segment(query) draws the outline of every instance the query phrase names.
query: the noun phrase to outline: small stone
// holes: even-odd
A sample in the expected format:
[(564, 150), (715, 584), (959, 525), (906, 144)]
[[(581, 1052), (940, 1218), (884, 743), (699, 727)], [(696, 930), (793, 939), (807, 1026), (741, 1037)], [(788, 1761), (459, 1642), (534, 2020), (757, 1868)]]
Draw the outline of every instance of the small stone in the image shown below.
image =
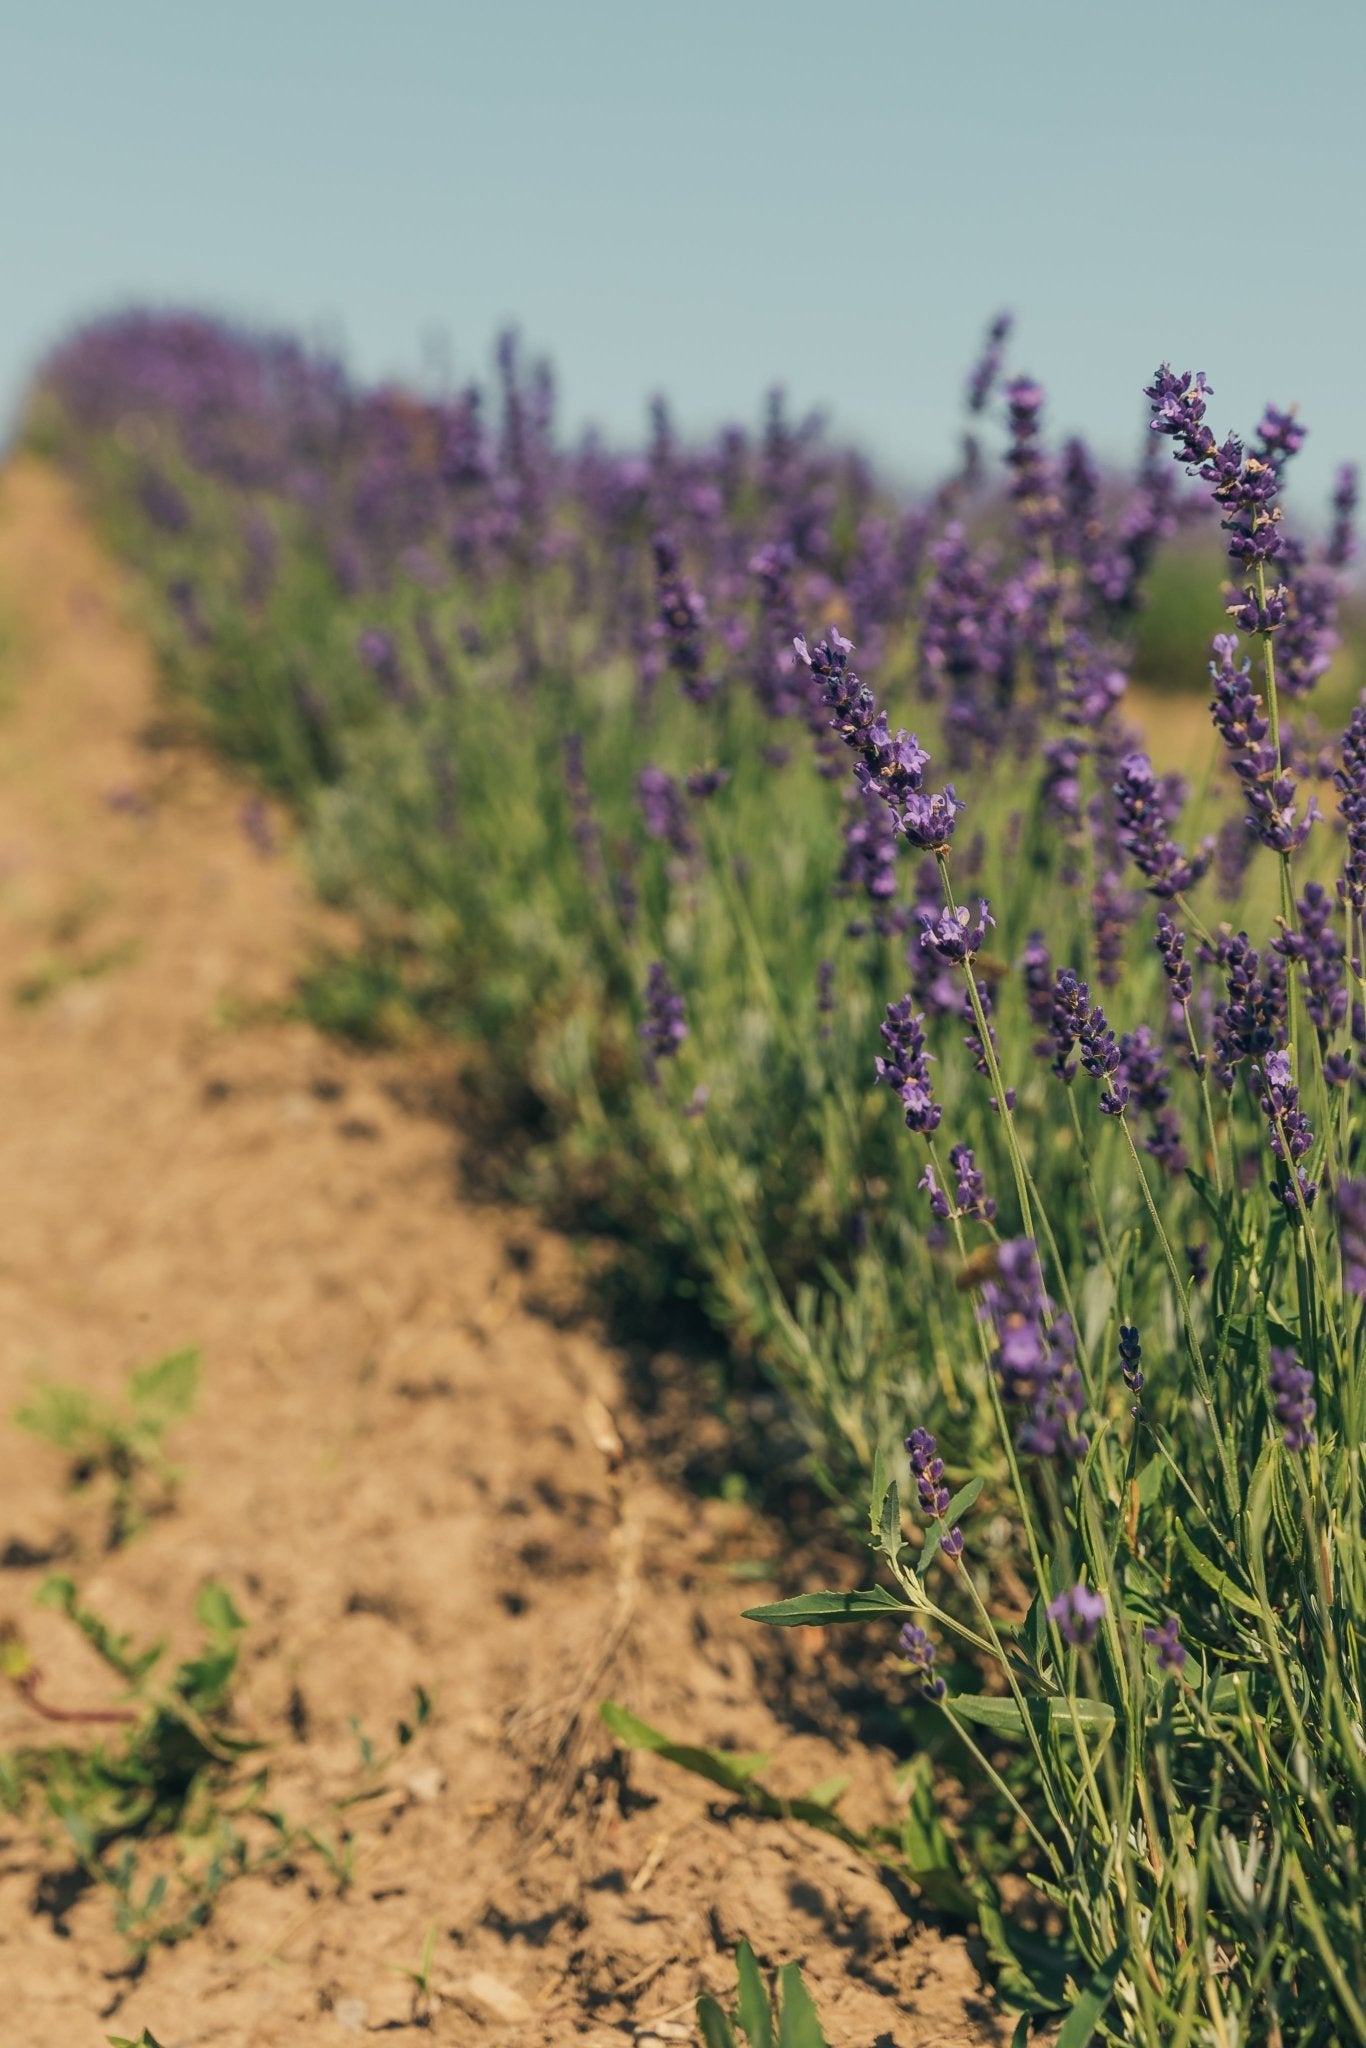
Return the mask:
[(444, 1775), (437, 1765), (412, 1772), (404, 1782), (404, 1788), (411, 1799), (418, 1803), (432, 1803), (439, 1799), (445, 1785)]
[(368, 2018), (368, 2006), (365, 2000), (358, 1998), (346, 1998), (336, 2002), (333, 2008), (333, 2016), (337, 2025), (347, 2031), (359, 2034), (365, 2031)]
[(522, 1995), (489, 1972), (479, 1971), (465, 1979), (459, 1990), (460, 2000), (474, 2010), (477, 2016), (508, 2024), (529, 2022), (533, 2016), (532, 2007)]

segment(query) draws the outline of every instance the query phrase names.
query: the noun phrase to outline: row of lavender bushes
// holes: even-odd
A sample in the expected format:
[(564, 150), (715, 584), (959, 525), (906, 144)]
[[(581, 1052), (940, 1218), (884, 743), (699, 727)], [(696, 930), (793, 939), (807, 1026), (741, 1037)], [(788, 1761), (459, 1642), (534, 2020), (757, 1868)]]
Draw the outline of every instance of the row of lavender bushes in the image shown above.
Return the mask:
[[(1070, 2010), (1068, 2042), (1366, 2042), (1363, 1425), (1366, 1169), (1358, 1157), (1366, 1054), (1366, 714), (1346, 704), (1333, 657), (1353, 546), (1354, 477), (1346, 470), (1312, 544), (1283, 518), (1282, 479), (1304, 436), (1296, 416), (1270, 408), (1247, 441), (1214, 437), (1204, 379), (1159, 370), (1135, 474), (1104, 476), (1081, 443), (1049, 444), (1040, 387), (1004, 371), (1008, 324), (998, 322), (969, 384), (963, 461), (934, 495), (910, 505), (775, 401), (762, 430), (684, 447), (661, 404), (643, 457), (557, 442), (550, 375), (503, 346), (495, 386), (434, 399), (356, 390), (335, 362), (194, 319), (131, 317), (85, 330), (52, 359), (32, 398), (28, 434), (79, 473), (116, 543), (139, 567), (170, 682), (222, 743), (300, 809), (320, 885), (363, 916), (370, 947), (331, 996), (354, 1025), (395, 994), (486, 1044), (496, 1068), (537, 1106), (543, 1189), (631, 1246), (640, 1290), (688, 1287), (782, 1394), (776, 1417), (852, 1524), (866, 1522), (895, 1596), (808, 1597), (759, 1611), (774, 1624), (861, 1619), (896, 1630), (906, 1740), (956, 1787), (947, 1829), (918, 1810), (906, 1852), (931, 1897), (981, 1919), (1007, 1996), (1029, 2013)], [(1154, 770), (1133, 724), (1128, 683), (1148, 579), (1217, 515), (1231, 562), (1183, 656), (1214, 714), (1191, 784)]]

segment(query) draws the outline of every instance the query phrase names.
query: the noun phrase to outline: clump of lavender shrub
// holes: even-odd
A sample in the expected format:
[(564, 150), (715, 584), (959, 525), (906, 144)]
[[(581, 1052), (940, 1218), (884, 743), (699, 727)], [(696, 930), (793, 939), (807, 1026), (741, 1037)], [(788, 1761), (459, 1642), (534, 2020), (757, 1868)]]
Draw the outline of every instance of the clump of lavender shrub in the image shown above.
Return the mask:
[[(969, 387), (970, 444), (960, 471), (911, 505), (774, 396), (762, 426), (683, 446), (662, 403), (643, 455), (559, 442), (550, 372), (504, 345), (496, 385), (429, 402), (352, 389), (336, 363), (202, 321), (138, 316), (86, 330), (51, 361), (30, 426), (86, 479), (110, 530), (157, 590), (166, 667), (226, 744), (303, 813), (322, 886), (362, 915), (432, 1016), (469, 1035), (539, 1103), (548, 1191), (630, 1244), (645, 1297), (687, 1291), (761, 1362), (851, 1529), (869, 1504), (880, 1587), (755, 1610), (769, 1624), (867, 1619), (882, 1629), (916, 1789), (896, 1867), (937, 1906), (976, 1920), (1004, 1996), (1027, 2013), (1072, 2010), (1070, 2042), (1325, 2044), (1366, 2040), (1366, 1206), (1362, 1098), (1366, 1069), (1366, 705), (1343, 704), (1332, 661), (1354, 542), (1355, 474), (1340, 473), (1321, 541), (1288, 520), (1282, 486), (1306, 429), (1271, 406), (1248, 441), (1212, 431), (1208, 380), (1162, 367), (1147, 388), (1153, 431), (1131, 476), (1105, 476), (1082, 443), (1051, 444), (1042, 385), (1006, 371), (1010, 321), (997, 320)], [(1184, 677), (1210, 701), (1208, 751), (1187, 782), (1154, 762), (1127, 681), (1152, 566), (1194, 524), (1222, 521), (1232, 572)], [(971, 1824), (934, 1815), (930, 1767), (972, 1792)], [(1011, 1916), (1020, 1878), (1035, 1887), (1043, 1915)]]

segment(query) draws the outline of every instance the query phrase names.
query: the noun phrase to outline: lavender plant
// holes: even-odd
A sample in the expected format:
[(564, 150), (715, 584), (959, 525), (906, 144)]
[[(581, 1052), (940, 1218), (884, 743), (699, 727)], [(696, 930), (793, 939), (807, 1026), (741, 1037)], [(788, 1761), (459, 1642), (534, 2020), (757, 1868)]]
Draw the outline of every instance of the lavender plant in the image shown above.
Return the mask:
[[(974, 454), (933, 498), (908, 506), (776, 402), (761, 432), (685, 449), (661, 410), (645, 457), (555, 443), (549, 382), (504, 350), (497, 391), (422, 402), (351, 391), (335, 365), (201, 323), (132, 320), (79, 335), (48, 368), (32, 428), (84, 477), (117, 542), (140, 562), (172, 685), (303, 814), (319, 881), (365, 918), (379, 986), (486, 1045), (491, 1073), (540, 1112), (530, 1184), (623, 1242), (638, 1299), (689, 1292), (762, 1363), (846, 1527), (868, 1502), (880, 1584), (756, 1609), (766, 1623), (877, 1626), (916, 1765), (899, 1869), (940, 1906), (978, 1921), (1005, 1996), (1028, 2012), (1071, 2010), (1070, 2037), (1157, 2044), (1366, 2040), (1362, 1293), (1366, 1292), (1366, 1175), (1361, 1166), (1366, 739), (1333, 665), (1356, 485), (1341, 477), (1320, 543), (1290, 529), (1282, 483), (1305, 429), (1271, 408), (1248, 443), (1211, 432), (1207, 380), (1160, 370), (1148, 388), (1154, 430), (1132, 477), (1106, 477), (1081, 445), (1051, 446), (1042, 387), (1007, 370), (1001, 321), (969, 389)], [(1234, 573), (1182, 661), (1211, 704), (1208, 762), (1194, 792), (1154, 762), (1127, 690), (1146, 583), (1165, 550), (1217, 517)], [(973, 1822), (935, 1812), (933, 1778), (971, 1790)]]

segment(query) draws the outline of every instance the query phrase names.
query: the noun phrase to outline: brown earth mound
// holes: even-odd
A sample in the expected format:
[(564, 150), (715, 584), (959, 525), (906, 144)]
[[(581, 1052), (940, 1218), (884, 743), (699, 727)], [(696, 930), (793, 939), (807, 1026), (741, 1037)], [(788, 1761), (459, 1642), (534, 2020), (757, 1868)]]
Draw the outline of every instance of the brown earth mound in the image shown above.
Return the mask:
[[(189, 1645), (196, 1589), (219, 1577), (249, 1620), (240, 1716), (267, 1746), (272, 1802), (303, 1820), (356, 1785), (356, 1720), (382, 1749), (423, 1686), (433, 1717), (384, 1774), (384, 1791), (326, 1824), (350, 1832), (348, 1884), (314, 1854), (228, 1887), (205, 1929), (132, 1970), (104, 1891), (82, 1885), (58, 1833), (0, 1820), (0, 1980), (6, 2040), (46, 2048), (89, 2048), (149, 2026), (166, 2048), (347, 2044), (367, 2035), (536, 2044), (693, 2041), (696, 1992), (729, 1985), (733, 1942), (747, 1932), (765, 1965), (801, 1960), (835, 2048), (1004, 2040), (964, 1944), (908, 1917), (868, 1866), (827, 1839), (745, 1814), (655, 1758), (616, 1755), (595, 1714), (605, 1694), (683, 1738), (776, 1754), (772, 1781), (792, 1793), (848, 1769), (855, 1820), (895, 1810), (889, 1757), (784, 1726), (768, 1641), (738, 1618), (746, 1593), (725, 1560), (774, 1554), (777, 1534), (743, 1510), (692, 1498), (645, 1458), (614, 1355), (578, 1314), (572, 1249), (523, 1215), (460, 1197), (461, 1138), (430, 1104), (450, 1090), (434, 1055), (355, 1055), (296, 1023), (242, 1022), (278, 1004), (322, 924), (285, 844), (271, 854), (244, 791), (169, 726), (119, 578), (86, 529), (66, 484), (25, 460), (0, 477), (0, 595), (9, 697), (0, 709), (0, 1619), (21, 1628), (43, 1669), (43, 1698), (76, 1709), (110, 1704), (112, 1676), (31, 1593), (54, 1561), (118, 1629)], [(185, 1473), (175, 1507), (111, 1552), (99, 1490), (71, 1491), (62, 1458), (8, 1423), (36, 1373), (113, 1396), (131, 1366), (188, 1343), (203, 1350), (203, 1391), (170, 1447)], [(13, 1687), (0, 1694), (0, 1749), (53, 1737)], [(433, 2000), (419, 2013), (408, 1981), (431, 1928)]]

